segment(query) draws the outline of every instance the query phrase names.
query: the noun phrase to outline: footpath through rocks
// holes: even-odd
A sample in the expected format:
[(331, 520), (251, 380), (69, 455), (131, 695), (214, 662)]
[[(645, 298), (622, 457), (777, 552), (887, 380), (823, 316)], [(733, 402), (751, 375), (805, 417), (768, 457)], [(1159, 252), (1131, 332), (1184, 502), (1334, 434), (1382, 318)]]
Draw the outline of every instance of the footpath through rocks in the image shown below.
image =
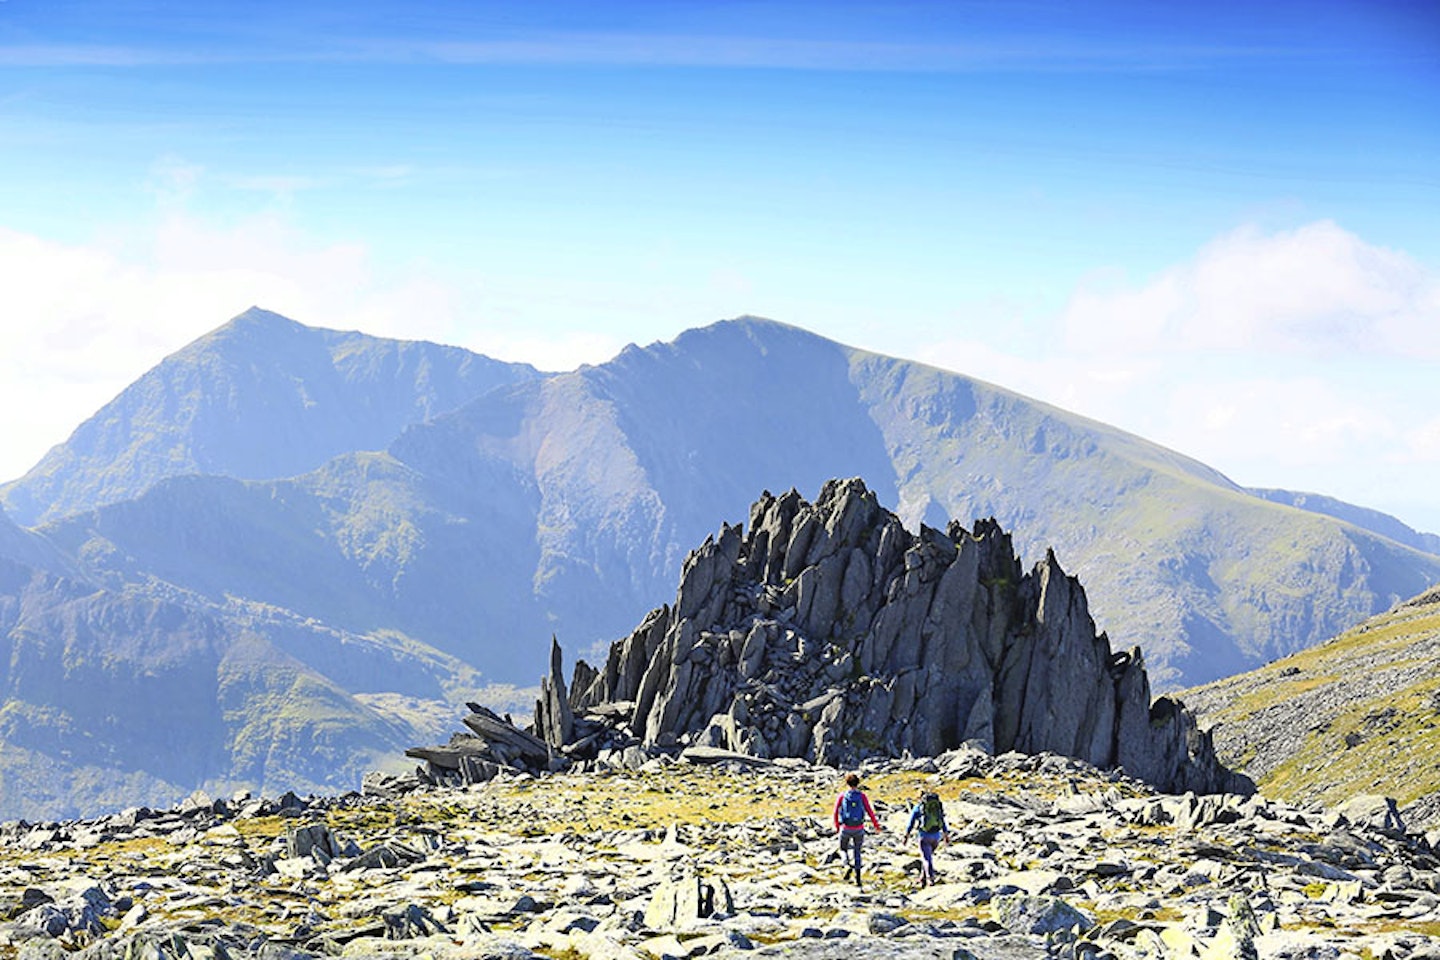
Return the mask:
[[(1306, 958), (1440, 959), (1440, 834), (1407, 835), (1390, 802), (1362, 797), (1341, 810), (1300, 809), (1261, 797), (1162, 795), (1133, 779), (1057, 755), (993, 757), (969, 748), (927, 759), (869, 761), (861, 770), (886, 832), (867, 841), (864, 888), (845, 882), (830, 821), (841, 774), (800, 760), (731, 759), (707, 764), (658, 757), (638, 769), (533, 775), (508, 772), (459, 789), (371, 780), (373, 792), (321, 798), (194, 800), (172, 811), (133, 810), (100, 820), (0, 826), (0, 957), (150, 960), (302, 960), (313, 957), (564, 958), (738, 957), (1154, 960)], [(943, 798), (954, 842), (939, 849), (939, 884), (920, 890), (915, 846), (900, 843), (910, 806), (924, 789)]]

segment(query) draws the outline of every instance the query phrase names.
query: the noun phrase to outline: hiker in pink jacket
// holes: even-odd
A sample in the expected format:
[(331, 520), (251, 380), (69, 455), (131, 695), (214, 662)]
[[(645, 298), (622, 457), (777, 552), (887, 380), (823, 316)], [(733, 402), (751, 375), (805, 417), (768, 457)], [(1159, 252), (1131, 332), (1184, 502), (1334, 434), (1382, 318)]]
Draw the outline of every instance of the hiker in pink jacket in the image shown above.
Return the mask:
[(839, 840), (842, 860), (848, 860), (848, 851), (853, 849), (853, 867), (847, 865), (846, 874), (847, 880), (853, 868), (856, 886), (861, 887), (861, 855), (865, 832), (865, 820), (867, 816), (878, 834), (882, 829), (868, 797), (860, 788), (859, 774), (851, 773), (845, 779), (847, 788), (837, 797), (833, 817)]

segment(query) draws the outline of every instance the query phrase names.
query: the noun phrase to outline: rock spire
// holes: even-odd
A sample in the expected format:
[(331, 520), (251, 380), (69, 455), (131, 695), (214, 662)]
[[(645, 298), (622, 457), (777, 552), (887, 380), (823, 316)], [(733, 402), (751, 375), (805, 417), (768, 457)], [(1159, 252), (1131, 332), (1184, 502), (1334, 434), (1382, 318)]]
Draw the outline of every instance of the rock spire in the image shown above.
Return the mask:
[(718, 749), (757, 758), (802, 757), (821, 764), (850, 765), (874, 756), (934, 756), (968, 742), (990, 752), (1057, 753), (1128, 773), (1168, 792), (1252, 792), (1253, 784), (1218, 763), (1209, 737), (1180, 703), (1164, 696), (1153, 702), (1141, 652), (1113, 652), (1104, 633), (1097, 635), (1080, 582), (1064, 573), (1052, 552), (1025, 574), (1007, 535), (993, 519), (910, 533), (859, 479), (829, 481), (812, 504), (793, 490), (778, 497), (767, 492), (752, 506), (747, 528), (726, 525), (686, 558), (675, 603), (653, 611), (633, 633), (612, 645), (601, 668), (578, 662), (566, 691), (556, 648), (534, 726), (558, 754), (584, 760), (586, 745), (602, 742), (581, 718), (606, 718), (649, 752), (686, 747)]

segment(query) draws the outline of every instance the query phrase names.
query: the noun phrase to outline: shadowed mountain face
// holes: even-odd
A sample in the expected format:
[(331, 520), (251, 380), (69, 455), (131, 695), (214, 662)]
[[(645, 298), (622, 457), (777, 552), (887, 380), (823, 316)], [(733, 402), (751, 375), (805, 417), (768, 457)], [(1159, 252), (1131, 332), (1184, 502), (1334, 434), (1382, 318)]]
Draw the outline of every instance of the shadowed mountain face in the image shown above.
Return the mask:
[[(424, 719), (483, 680), (532, 684), (541, 674), (551, 634), (577, 652), (625, 634), (655, 603), (673, 596), (683, 555), (726, 521), (741, 521), (759, 490), (816, 492), (833, 476), (859, 476), (910, 528), (993, 517), (1011, 531), (1018, 556), (1031, 563), (1049, 548), (1085, 585), (1092, 615), (1115, 649), (1140, 645), (1157, 689), (1220, 677), (1315, 643), (1440, 580), (1440, 559), (1352, 525), (1255, 498), (1206, 466), (1133, 436), (961, 375), (857, 350), (778, 323), (746, 318), (684, 333), (672, 343), (628, 348), (609, 363), (546, 377), (445, 348), (312, 330), (255, 310), (165, 361), (6, 491), (7, 502), (52, 520), (29, 531), (0, 523), (0, 552), (22, 569), (0, 593), (9, 648), (60, 632), (66, 594), (53, 584), (20, 599), (37, 571), (95, 595), (96, 651), (120, 641), (139, 604), (165, 602), (207, 623), (225, 746), (200, 783), (241, 783), (262, 767), (265, 785), (330, 782), (333, 756), (425, 740)], [(129, 802), (142, 802), (157, 779), (120, 736), (85, 733), (65, 697), (116, 695), (109, 686), (56, 686), (64, 657), (10, 680), (11, 701), (46, 705), (25, 714), (35, 729), (76, 731), (64, 754), (33, 752), (13, 767), (34, 772), (42, 761), (81, 766), (107, 758), (112, 783), (135, 777)], [(231, 650), (262, 651), (231, 671)], [(142, 662), (166, 647), (160, 628)], [(306, 741), (335, 745), (306, 756)], [(240, 755), (276, 757), (258, 768)]]
[(466, 681), (467, 667), (416, 645), (348, 634), (271, 608), (232, 601), (221, 608), (161, 585), (102, 588), (93, 581), (71, 581), (0, 558), (0, 631), (5, 647), (0, 672), (0, 818), (51, 818), (146, 803), (176, 802), (202, 784), (218, 794), (241, 786), (270, 790), (344, 789), (368, 770), (390, 765), (418, 731), (433, 731), (442, 721), (408, 705), (442, 700), (446, 684)]
[(539, 376), (529, 365), (507, 364), (451, 346), (380, 339), (354, 333), (310, 328), (254, 307), (163, 361), (77, 429), (66, 443), (55, 448), (25, 476), (0, 488), (0, 502), (20, 523), (33, 524), (136, 496), (167, 476), (211, 474), (241, 478), (278, 478), (306, 472), (347, 451), (382, 449), (409, 424), (451, 410), (493, 388)]

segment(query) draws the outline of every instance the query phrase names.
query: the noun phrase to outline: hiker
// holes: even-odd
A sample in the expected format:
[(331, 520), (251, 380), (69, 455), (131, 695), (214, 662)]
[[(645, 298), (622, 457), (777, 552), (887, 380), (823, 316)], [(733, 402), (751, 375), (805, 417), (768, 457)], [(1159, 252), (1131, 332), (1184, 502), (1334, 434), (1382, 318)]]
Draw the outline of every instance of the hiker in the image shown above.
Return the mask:
[(935, 792), (925, 792), (912, 810), (904, 837), (907, 843), (912, 831), (918, 828), (919, 846), (922, 860), (921, 867), (920, 887), (933, 886), (936, 881), (933, 860), (934, 853), (941, 840), (949, 842), (948, 828), (945, 820), (943, 803)]
[(848, 851), (853, 850), (853, 865), (846, 868), (847, 880), (853, 870), (856, 885), (861, 888), (861, 857), (863, 841), (865, 836), (865, 820), (867, 816), (878, 834), (882, 829), (868, 797), (860, 788), (859, 774), (851, 773), (845, 779), (847, 789), (841, 792), (835, 803), (833, 819), (838, 836), (842, 860), (849, 860)]

